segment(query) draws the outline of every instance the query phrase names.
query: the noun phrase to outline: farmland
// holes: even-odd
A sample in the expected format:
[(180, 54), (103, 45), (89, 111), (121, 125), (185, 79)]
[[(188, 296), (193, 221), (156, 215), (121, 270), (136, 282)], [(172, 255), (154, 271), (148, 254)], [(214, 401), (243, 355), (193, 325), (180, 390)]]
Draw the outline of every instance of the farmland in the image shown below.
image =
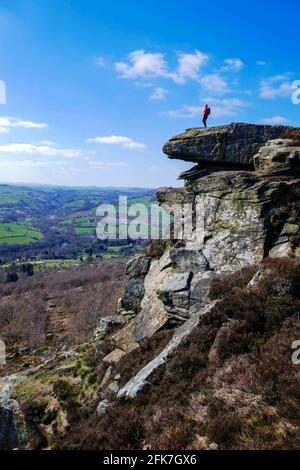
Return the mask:
[[(20, 186), (0, 184), (0, 264), (20, 259), (33, 261), (57, 259), (83, 259), (88, 256), (93, 257), (104, 258), (129, 255), (139, 250), (146, 242), (131, 239), (104, 241), (98, 240), (96, 234), (96, 227), (97, 223), (96, 210), (100, 204), (111, 204), (117, 209), (120, 196), (128, 196), (128, 208), (134, 204), (143, 204), (148, 208), (155, 200), (155, 190), (134, 188), (82, 188), (30, 186)], [(144, 220), (141, 226), (141, 234), (147, 233), (148, 220)]]
[(42, 239), (43, 237), (42, 233), (38, 230), (28, 226), (22, 223), (10, 222), (5, 223), (0, 223), (0, 244), (26, 244), (33, 243)]

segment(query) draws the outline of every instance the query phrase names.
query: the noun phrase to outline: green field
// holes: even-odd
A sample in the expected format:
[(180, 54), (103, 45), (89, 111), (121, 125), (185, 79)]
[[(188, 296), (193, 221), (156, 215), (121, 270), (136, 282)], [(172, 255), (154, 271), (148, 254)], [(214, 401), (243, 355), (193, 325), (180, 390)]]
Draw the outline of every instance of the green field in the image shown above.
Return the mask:
[[(107, 256), (115, 256), (119, 251), (104, 253), (103, 245), (99, 245), (96, 234), (96, 226), (100, 219), (96, 215), (96, 210), (99, 204), (112, 204), (115, 208), (118, 222), (119, 197), (127, 196), (128, 208), (134, 204), (144, 204), (148, 209), (155, 196), (155, 191), (151, 189), (135, 188), (74, 188), (50, 186), (48, 187), (35, 185), (27, 186), (0, 184), (0, 259), (2, 263), (13, 261), (19, 258), (29, 259), (60, 258), (73, 258), (85, 253), (86, 248), (93, 249), (95, 253)], [(144, 214), (140, 232), (143, 239), (148, 232), (148, 218)], [(130, 251), (131, 247), (125, 247), (124, 255)], [(129, 219), (132, 220), (135, 214), (132, 213)], [(122, 243), (127, 244), (125, 238)], [(124, 251), (120, 250), (121, 257)]]
[[(29, 262), (34, 266), (34, 272), (41, 272), (56, 271), (62, 269), (68, 269), (79, 266), (82, 262), (76, 259), (47, 259), (43, 260), (33, 261)], [(11, 266), (18, 267), (22, 267), (23, 262), (11, 262), (0, 265), (0, 269), (7, 269), (13, 267)]]
[(5, 223), (0, 223), (0, 244), (26, 244), (33, 243), (42, 239), (43, 237), (42, 233), (38, 230), (28, 226), (22, 223), (10, 222)]
[(79, 235), (87, 233), (91, 233), (96, 232), (96, 227), (94, 224), (92, 227), (92, 225), (89, 227), (85, 227), (87, 226), (81, 227), (75, 227), (75, 232), (78, 236)]

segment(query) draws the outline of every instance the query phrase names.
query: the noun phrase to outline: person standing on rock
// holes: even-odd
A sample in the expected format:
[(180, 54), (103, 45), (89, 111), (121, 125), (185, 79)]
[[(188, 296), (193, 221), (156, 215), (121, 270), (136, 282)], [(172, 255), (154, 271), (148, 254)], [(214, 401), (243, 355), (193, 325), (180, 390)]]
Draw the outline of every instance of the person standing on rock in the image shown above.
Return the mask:
[(203, 111), (203, 124), (206, 129), (207, 125), (207, 121), (208, 117), (211, 113), (211, 109), (209, 108), (207, 104), (206, 104)]

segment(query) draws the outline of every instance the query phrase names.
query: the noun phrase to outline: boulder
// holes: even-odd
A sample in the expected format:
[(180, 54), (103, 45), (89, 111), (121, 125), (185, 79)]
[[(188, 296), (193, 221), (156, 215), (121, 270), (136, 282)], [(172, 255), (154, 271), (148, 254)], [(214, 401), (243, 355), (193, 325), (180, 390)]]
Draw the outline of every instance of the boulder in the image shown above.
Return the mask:
[(208, 264), (207, 260), (201, 251), (202, 250), (197, 250), (182, 248), (178, 249), (174, 248), (170, 250), (170, 257), (174, 268), (181, 272), (191, 271), (196, 272), (203, 272), (207, 270)]
[(139, 347), (139, 345), (136, 340), (135, 337), (135, 324), (136, 326), (135, 320), (131, 320), (127, 325), (117, 332), (112, 336), (112, 341), (116, 348), (120, 349), (126, 353), (127, 354)]
[(170, 277), (174, 274), (172, 267), (172, 263), (169, 255), (169, 251), (167, 248), (159, 259), (153, 259), (149, 271), (144, 280), (145, 294), (141, 304), (141, 310), (135, 320), (135, 339), (140, 342), (145, 338), (150, 337), (164, 325), (168, 322), (168, 315), (163, 303), (158, 295), (158, 291), (161, 285)]
[(121, 360), (124, 355), (126, 355), (126, 352), (118, 348), (116, 348), (103, 358), (103, 362), (104, 362), (110, 365), (116, 364)]
[(160, 354), (139, 371), (139, 373), (134, 377), (123, 387), (122, 387), (118, 393), (118, 398), (137, 398), (142, 392), (145, 386), (148, 384), (151, 377), (156, 370), (165, 365), (169, 358), (183, 341), (187, 338), (198, 325), (201, 318), (209, 313), (213, 309), (217, 302), (218, 301), (214, 301), (200, 311), (176, 329), (173, 337)]
[(113, 316), (109, 316), (101, 318), (100, 319), (98, 325), (95, 330), (94, 333), (94, 339), (98, 340), (99, 339), (104, 339), (106, 335), (114, 329), (121, 325), (125, 324), (125, 320), (121, 317), (116, 315), (111, 315)]
[(269, 252), (269, 257), (274, 258), (284, 257), (287, 256), (291, 256), (293, 253), (292, 249), (288, 241), (274, 246)]
[(10, 450), (16, 448), (21, 448), (25, 445), (28, 438), (28, 435), (25, 422), (22, 415), (18, 402), (12, 398), (12, 392), (15, 386), (27, 376), (27, 374), (20, 373), (2, 378), (0, 378), (0, 450)]
[(178, 273), (169, 278), (161, 285), (159, 289), (158, 294), (161, 299), (168, 314), (169, 319), (173, 322), (177, 323), (186, 320), (189, 316), (189, 292), (190, 284), (192, 277), (192, 273), (191, 271), (183, 273)]
[(288, 127), (284, 126), (259, 125), (243, 123), (233, 123), (229, 125), (206, 128), (196, 128), (188, 129), (183, 133), (175, 136), (168, 141), (164, 146), (163, 151), (169, 158), (195, 162), (213, 162), (217, 164), (228, 165), (253, 166), (253, 158), (263, 144), (269, 140), (278, 138), (287, 131)]
[(216, 275), (211, 271), (204, 272), (200, 272), (194, 274), (192, 279), (189, 294), (189, 316), (196, 314), (208, 303), (208, 296), (212, 279)]
[(133, 310), (137, 314), (140, 309), (141, 302), (144, 296), (145, 291), (144, 286), (144, 278), (134, 277), (128, 280), (128, 282), (125, 287), (124, 295), (122, 299), (122, 304), (125, 310)]
[(228, 319), (228, 321), (224, 322), (222, 326), (219, 329), (213, 343), (208, 355), (208, 361), (209, 367), (213, 368), (217, 368), (221, 366), (223, 362), (221, 358), (222, 349), (223, 341), (226, 340), (231, 331), (235, 327), (240, 323), (238, 320)]
[(299, 231), (299, 226), (296, 224), (286, 223), (283, 228), (280, 234), (280, 236), (289, 236), (296, 235)]
[(293, 146), (293, 141), (286, 139), (275, 139), (267, 142), (262, 146), (254, 157), (254, 163), (256, 171), (265, 175), (291, 175), (296, 176), (296, 174), (300, 174), (300, 146)]
[(137, 276), (146, 275), (148, 271), (150, 266), (151, 258), (149, 257), (139, 255), (132, 259), (128, 261), (127, 265), (126, 266), (126, 274), (132, 276)]
[(99, 417), (105, 414), (108, 409), (111, 405), (111, 402), (109, 400), (105, 399), (101, 401), (100, 401), (97, 407), (97, 414)]
[(192, 275), (190, 271), (188, 272), (175, 274), (169, 278), (160, 286), (159, 291), (161, 295), (162, 296), (171, 292), (176, 292), (186, 290), (189, 288), (190, 282)]

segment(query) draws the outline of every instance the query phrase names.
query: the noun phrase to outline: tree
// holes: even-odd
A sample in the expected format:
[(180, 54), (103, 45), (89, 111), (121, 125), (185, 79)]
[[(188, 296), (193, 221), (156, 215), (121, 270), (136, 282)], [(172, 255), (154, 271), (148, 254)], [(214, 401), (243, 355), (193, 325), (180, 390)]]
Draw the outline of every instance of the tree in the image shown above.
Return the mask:
[(13, 282), (17, 282), (19, 278), (18, 274), (14, 271), (12, 272), (7, 273), (7, 275), (6, 282), (8, 283)]

